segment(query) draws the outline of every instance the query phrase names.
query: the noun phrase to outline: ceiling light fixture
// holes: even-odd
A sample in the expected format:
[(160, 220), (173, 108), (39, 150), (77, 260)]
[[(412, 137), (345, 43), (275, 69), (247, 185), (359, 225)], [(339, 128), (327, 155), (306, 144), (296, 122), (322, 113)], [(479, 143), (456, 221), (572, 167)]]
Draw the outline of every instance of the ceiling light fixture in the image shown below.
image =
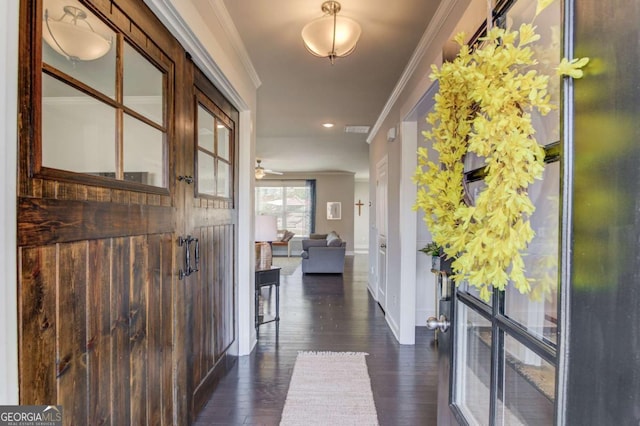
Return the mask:
[(66, 6), (63, 8), (64, 14), (57, 20), (50, 17), (48, 9), (45, 12), (43, 26), (43, 37), (49, 46), (72, 62), (79, 61), (88, 61), (97, 59), (105, 55), (111, 49), (111, 40), (107, 39), (95, 31), (87, 19), (87, 13), (81, 9), (73, 6)]
[(334, 124), (332, 123), (323, 123), (322, 126), (326, 128), (330, 128), (334, 127)]
[(322, 4), (321, 9), (326, 15), (305, 25), (302, 31), (302, 37), (306, 47), (313, 55), (320, 57), (328, 57), (333, 65), (336, 57), (343, 57), (347, 56), (353, 52), (361, 34), (361, 27), (357, 22), (351, 19), (337, 15), (341, 8), (340, 2), (334, 1), (326, 1)]

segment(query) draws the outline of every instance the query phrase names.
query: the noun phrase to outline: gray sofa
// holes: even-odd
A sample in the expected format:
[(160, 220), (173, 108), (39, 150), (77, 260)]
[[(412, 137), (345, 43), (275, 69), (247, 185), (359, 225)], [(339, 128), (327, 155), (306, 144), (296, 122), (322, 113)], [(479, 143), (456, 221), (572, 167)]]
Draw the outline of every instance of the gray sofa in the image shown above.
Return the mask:
[(302, 270), (303, 274), (310, 273), (343, 273), (344, 269), (344, 262), (346, 250), (346, 242), (342, 241), (336, 233), (329, 233), (326, 238), (318, 238), (302, 240)]

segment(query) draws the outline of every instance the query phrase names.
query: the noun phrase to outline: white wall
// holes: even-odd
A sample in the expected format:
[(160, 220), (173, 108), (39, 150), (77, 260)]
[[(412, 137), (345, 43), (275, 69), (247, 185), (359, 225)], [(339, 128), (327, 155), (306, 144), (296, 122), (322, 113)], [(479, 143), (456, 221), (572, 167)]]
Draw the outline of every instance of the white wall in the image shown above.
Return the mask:
[[(417, 282), (421, 277), (423, 265), (418, 269), (416, 253), (420, 236), (416, 235), (417, 214), (411, 210), (416, 198), (410, 199), (410, 194), (415, 193), (415, 186), (409, 177), (414, 173), (416, 161), (417, 129), (408, 118), (432, 83), (428, 77), (431, 72), (431, 64), (438, 62), (453, 33), (470, 3), (478, 3), (482, 0), (454, 0), (441, 3), (407, 66), (368, 139), (370, 143), (370, 175), (375, 177), (375, 166), (386, 154), (389, 159), (389, 225), (387, 283), (387, 320), (400, 343), (413, 344), (415, 337), (415, 326), (423, 322), (415, 299), (427, 293), (428, 289)], [(393, 143), (387, 140), (387, 131), (393, 127), (398, 127), (403, 130)], [(375, 183), (372, 182), (370, 190), (371, 199), (375, 205)], [(370, 263), (375, 265), (375, 251), (370, 251)], [(416, 129), (414, 135), (402, 134), (412, 128)], [(375, 218), (370, 218), (371, 224), (375, 224)], [(375, 229), (370, 236), (374, 241)], [(373, 244), (370, 240), (370, 250)]]
[(0, 81), (0, 134), (3, 139), (0, 143), (0, 174), (2, 181), (0, 188), (0, 341), (0, 395), (0, 405), (14, 405), (18, 403), (19, 394), (18, 385), (18, 344), (17, 297), (16, 220), (16, 185), (17, 163), (17, 99), (18, 1), (0, 2), (0, 25), (3, 29), (0, 34), (0, 73), (3, 77)]
[[(370, 210), (369, 201), (369, 181), (355, 181), (354, 207), (354, 250), (357, 252), (368, 252), (369, 248), (369, 214)], [(360, 209), (360, 215), (357, 204), (360, 201), (363, 205)]]
[[(416, 251), (416, 326), (426, 326), (426, 319), (431, 316), (436, 316), (436, 306), (437, 302), (435, 292), (436, 281), (435, 276), (431, 271), (431, 256), (418, 251), (432, 241), (431, 233), (424, 222), (424, 213), (418, 210), (417, 217), (417, 236), (415, 249)], [(429, 159), (436, 162), (439, 154), (432, 147), (432, 142), (423, 140), (422, 132), (429, 130), (433, 127), (425, 120), (426, 115), (430, 112), (434, 103), (433, 98), (436, 88), (434, 84), (418, 104), (415, 109), (410, 115), (409, 120), (415, 120), (417, 130), (416, 134), (417, 146), (427, 148)]]
[(239, 170), (238, 179), (239, 193), (237, 209), (237, 229), (238, 245), (236, 255), (237, 263), (236, 267), (237, 289), (236, 333), (237, 339), (230, 351), (242, 355), (249, 355), (256, 342), (256, 333), (254, 323), (253, 289), (254, 285), (254, 244), (253, 239), (254, 189), (253, 166), (255, 159), (255, 115), (257, 100), (257, 92), (260, 82), (250, 62), (235, 28), (231, 22), (222, 0), (212, 0), (204, 3), (196, 0), (144, 0), (191, 55), (195, 63), (224, 95), (240, 112), (239, 141)]

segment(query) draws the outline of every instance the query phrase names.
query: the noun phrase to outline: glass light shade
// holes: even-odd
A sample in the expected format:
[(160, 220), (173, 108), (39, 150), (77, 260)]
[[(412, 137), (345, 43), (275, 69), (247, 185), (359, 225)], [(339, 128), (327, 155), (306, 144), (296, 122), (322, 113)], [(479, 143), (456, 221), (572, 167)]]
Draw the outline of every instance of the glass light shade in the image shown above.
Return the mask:
[(255, 242), (269, 242), (277, 240), (277, 218), (274, 216), (263, 215), (259, 215), (255, 217)]
[(326, 15), (307, 24), (302, 31), (302, 37), (307, 48), (310, 52), (316, 56), (323, 57), (343, 57), (352, 53), (355, 48), (361, 34), (361, 27), (357, 22), (349, 18), (339, 16), (335, 16), (335, 48), (334, 45), (334, 15)]
[(72, 60), (79, 60), (86, 61), (98, 59), (106, 54), (111, 49), (111, 42), (89, 28), (82, 27), (76, 24), (63, 21), (58, 21), (48, 18), (43, 26), (43, 38), (51, 48), (60, 54)]
[(264, 178), (266, 173), (262, 167), (257, 167), (255, 170), (255, 177), (256, 179), (260, 179)]

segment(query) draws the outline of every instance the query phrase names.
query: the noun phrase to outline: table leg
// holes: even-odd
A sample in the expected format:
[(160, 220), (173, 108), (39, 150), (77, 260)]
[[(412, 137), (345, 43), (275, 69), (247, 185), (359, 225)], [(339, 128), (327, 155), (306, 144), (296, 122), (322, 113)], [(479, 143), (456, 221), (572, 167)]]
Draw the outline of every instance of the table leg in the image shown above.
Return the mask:
[(279, 281), (276, 285), (276, 314), (275, 321), (278, 322), (279, 322), (280, 319), (279, 314), (279, 291), (280, 285)]
[(259, 325), (259, 290), (255, 289), (254, 293), (255, 315), (255, 328), (258, 329)]

